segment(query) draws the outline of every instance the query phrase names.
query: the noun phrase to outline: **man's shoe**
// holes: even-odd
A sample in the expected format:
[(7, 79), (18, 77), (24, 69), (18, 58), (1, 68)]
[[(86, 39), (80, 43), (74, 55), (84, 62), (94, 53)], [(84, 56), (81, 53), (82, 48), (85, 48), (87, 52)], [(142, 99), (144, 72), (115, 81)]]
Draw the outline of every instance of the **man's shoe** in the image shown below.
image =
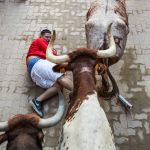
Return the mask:
[(40, 101), (36, 100), (36, 98), (35, 98), (30, 101), (30, 102), (33, 108), (37, 114), (41, 117), (43, 117), (42, 106)]

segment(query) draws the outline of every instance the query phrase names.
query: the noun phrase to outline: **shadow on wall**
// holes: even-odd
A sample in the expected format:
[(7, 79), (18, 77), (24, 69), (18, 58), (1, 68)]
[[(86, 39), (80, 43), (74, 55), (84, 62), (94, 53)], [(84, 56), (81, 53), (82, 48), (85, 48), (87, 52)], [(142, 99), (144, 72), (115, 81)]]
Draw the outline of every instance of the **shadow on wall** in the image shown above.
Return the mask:
[(127, 49), (126, 52), (123, 57), (124, 63), (124, 64), (121, 69), (121, 73), (120, 74), (122, 78), (121, 81), (121, 83), (126, 83), (128, 87), (128, 89), (127, 94), (132, 95), (130, 99), (129, 97), (129, 101), (133, 104), (135, 113), (136, 112), (140, 112), (143, 108), (147, 108), (150, 104), (149, 98), (145, 90), (145, 86), (143, 85), (138, 85), (138, 82), (142, 81), (142, 73), (140, 67), (141, 64), (139, 63), (135, 63), (136, 57), (135, 59), (136, 49)]

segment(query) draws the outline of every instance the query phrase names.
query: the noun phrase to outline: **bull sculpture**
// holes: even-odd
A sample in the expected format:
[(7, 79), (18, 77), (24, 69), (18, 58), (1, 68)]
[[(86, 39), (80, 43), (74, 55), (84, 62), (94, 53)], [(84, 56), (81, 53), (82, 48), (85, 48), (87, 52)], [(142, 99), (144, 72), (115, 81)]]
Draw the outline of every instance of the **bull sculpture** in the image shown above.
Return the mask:
[[(116, 47), (116, 53), (113, 57), (109, 58), (103, 58), (99, 59), (99, 63), (100, 62), (108, 67), (116, 63), (120, 60), (124, 53), (125, 48), (127, 39), (127, 36), (129, 32), (128, 23), (128, 17), (126, 11), (125, 0), (94, 0), (96, 1), (92, 2), (90, 7), (87, 13), (87, 20), (85, 25), (85, 29), (87, 42), (87, 47), (90, 48), (96, 49), (100, 49), (104, 50), (108, 48), (109, 42), (107, 32), (110, 25), (111, 23), (112, 25), (112, 32), (114, 39)], [(118, 99), (126, 110), (130, 110), (133, 106), (125, 99), (119, 94), (119, 90), (117, 84), (115, 80), (108, 69), (105, 73), (101, 75), (102, 79), (102, 85), (100, 90), (99, 91), (99, 95), (104, 97), (109, 100), (114, 96)], [(112, 85), (112, 90), (110, 90), (110, 85), (109, 80), (110, 80), (113, 86)]]
[[(87, 47), (89, 48), (98, 49), (102, 49), (104, 50), (108, 48), (108, 42), (109, 44), (107, 32), (110, 24), (112, 24), (112, 33), (115, 41), (116, 47), (116, 53), (113, 57), (109, 58), (107, 58), (107, 65), (109, 66), (119, 61), (122, 56), (123, 56), (125, 47), (126, 46), (127, 36), (129, 32), (128, 23), (128, 17), (126, 12), (125, 1), (126, 0), (97, 0), (92, 3), (91, 2), (91, 7), (89, 9), (87, 13), (87, 20), (85, 26), (87, 43)], [(101, 61), (104, 62), (103, 58), (102, 57)]]
[(0, 135), (0, 144), (4, 142), (4, 141), (8, 141), (7, 145), (6, 150), (42, 150), (42, 141), (44, 136), (42, 130), (42, 128), (47, 128), (55, 125), (60, 121), (63, 116), (64, 112), (64, 99), (62, 94), (59, 90), (58, 94), (59, 96), (59, 104), (58, 109), (55, 115), (52, 117), (46, 119), (42, 119), (36, 115), (34, 114), (28, 114), (22, 115), (24, 114), (17, 115), (14, 117), (5, 122), (0, 122), (0, 131), (5, 131), (5, 133)]
[(46, 55), (48, 60), (57, 64), (54, 68), (55, 71), (68, 70), (73, 72), (73, 80), (74, 86), (73, 95), (65, 118), (65, 122), (63, 126), (62, 133), (60, 140), (59, 150), (92, 150), (90, 149), (98, 150), (115, 150), (115, 146), (113, 137), (111, 129), (106, 116), (100, 104), (97, 96), (96, 87), (95, 71), (95, 67), (98, 68), (100, 72), (105, 72), (106, 66), (102, 64), (98, 64), (98, 67), (96, 67), (98, 60), (102, 58), (113, 57), (116, 53), (116, 48), (111, 30), (111, 26), (110, 24), (108, 31), (109, 48), (105, 50), (100, 51), (100, 50), (91, 49), (87, 48), (79, 48), (75, 51), (72, 52), (67, 55), (55, 56), (52, 53), (53, 46), (54, 42), (54, 37), (48, 47)]

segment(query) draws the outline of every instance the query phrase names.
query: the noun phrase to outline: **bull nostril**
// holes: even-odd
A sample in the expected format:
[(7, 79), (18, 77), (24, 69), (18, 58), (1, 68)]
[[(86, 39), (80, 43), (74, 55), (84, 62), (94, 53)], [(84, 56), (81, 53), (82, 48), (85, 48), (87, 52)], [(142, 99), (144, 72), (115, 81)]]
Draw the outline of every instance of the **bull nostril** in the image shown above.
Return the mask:
[(109, 45), (109, 39), (107, 33), (106, 32), (102, 34), (104, 35), (103, 38), (103, 45), (102, 46), (103, 50), (106, 49), (108, 49)]
[(103, 46), (103, 50), (108, 49), (109, 46), (109, 42), (108, 37), (106, 34), (104, 37)]

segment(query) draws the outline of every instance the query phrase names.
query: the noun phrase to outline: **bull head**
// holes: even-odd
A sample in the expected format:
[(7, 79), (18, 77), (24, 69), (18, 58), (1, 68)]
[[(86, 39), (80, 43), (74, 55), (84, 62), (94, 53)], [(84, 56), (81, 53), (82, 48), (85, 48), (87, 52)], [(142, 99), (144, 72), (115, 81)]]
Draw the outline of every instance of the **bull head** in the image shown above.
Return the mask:
[[(109, 27), (107, 33), (108, 38), (109, 42), (109, 48), (104, 50), (98, 50), (94, 49), (96, 50), (93, 49), (93, 51), (96, 51), (96, 54), (97, 58), (106, 58), (113, 57), (116, 53), (116, 48), (114, 40), (112, 33), (111, 25), (113, 24), (109, 24)], [(58, 64), (64, 63), (66, 62), (70, 62), (71, 60), (70, 61), (70, 56), (68, 56), (72, 54), (68, 54), (67, 56), (67, 54), (59, 56), (54, 56), (52, 52), (53, 47), (54, 43), (55, 35), (55, 30), (53, 33), (53, 37), (49, 45), (48, 46), (46, 53), (46, 58), (52, 62)]]
[(116, 55), (109, 59), (108, 65), (111, 65), (117, 62), (123, 56), (124, 50), (126, 45), (127, 35), (129, 31), (128, 24), (128, 17), (126, 11), (125, 4), (124, 0), (108, 0), (110, 1), (102, 0), (97, 0), (93, 2), (92, 3), (87, 14), (87, 20), (85, 25), (85, 29), (87, 42), (87, 46), (88, 48), (101, 49), (107, 49), (108, 45), (108, 41), (107, 31), (109, 27), (110, 24), (112, 24), (112, 33), (114, 37), (116, 48)]
[(9, 130), (4, 133), (5, 134), (0, 135), (0, 144), (4, 142), (4, 141), (8, 141), (6, 149), (9, 150), (21, 150), (25, 149), (36, 150), (42, 150), (42, 143), (44, 135), (42, 131), (42, 130), (37, 127), (37, 124), (39, 120), (39, 118), (37, 115), (33, 114), (28, 114), (26, 115), (17, 115), (9, 120), (8, 122), (9, 126)]

